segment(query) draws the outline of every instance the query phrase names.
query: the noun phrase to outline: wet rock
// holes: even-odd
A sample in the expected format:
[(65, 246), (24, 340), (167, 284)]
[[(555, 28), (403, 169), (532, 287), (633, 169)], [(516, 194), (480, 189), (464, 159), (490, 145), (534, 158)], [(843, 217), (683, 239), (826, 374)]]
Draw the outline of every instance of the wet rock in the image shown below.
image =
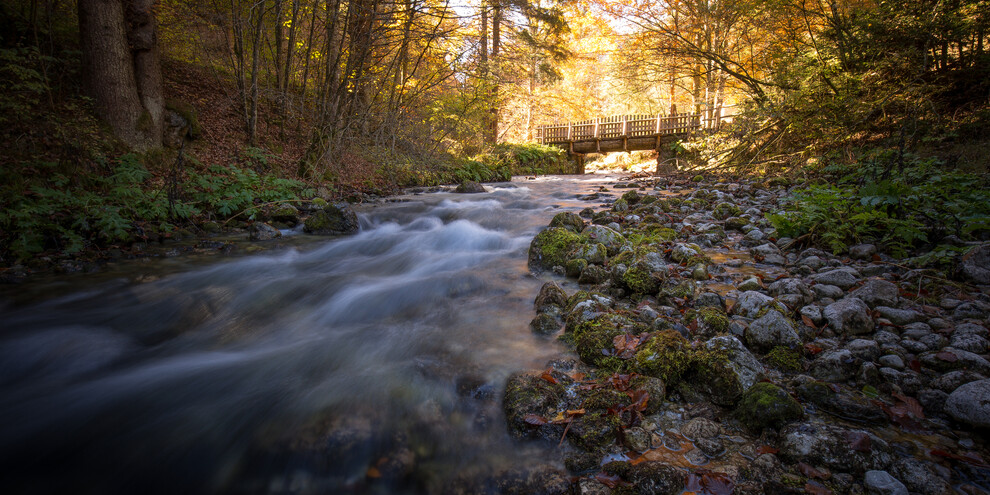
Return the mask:
[(895, 306), (897, 302), (899, 291), (896, 285), (888, 281), (880, 279), (870, 279), (861, 286), (850, 293), (850, 296), (861, 299), (871, 308), (879, 306)]
[(948, 371), (966, 369), (979, 373), (985, 376), (990, 376), (990, 362), (979, 355), (963, 350), (950, 347), (946, 347), (937, 352), (933, 351), (922, 354), (918, 357), (923, 366), (943, 372)]
[(855, 270), (848, 268), (840, 268), (833, 270), (824, 272), (811, 276), (812, 280), (817, 284), (823, 284), (836, 286), (844, 290), (848, 290), (857, 283), (859, 277)]
[(613, 493), (610, 488), (593, 478), (584, 478), (578, 481), (577, 492), (578, 495), (609, 495)]
[(742, 231), (750, 222), (749, 220), (743, 217), (734, 216), (726, 219), (724, 223), (724, 229), (728, 231)]
[(799, 279), (795, 278), (785, 278), (772, 283), (768, 288), (771, 295), (782, 300), (782, 296), (794, 296), (787, 301), (791, 307), (800, 307), (810, 303), (815, 299), (814, 294), (808, 286)]
[(814, 271), (818, 270), (825, 266), (825, 261), (818, 256), (812, 255), (800, 259), (796, 264), (799, 266), (804, 266), (809, 268)]
[(736, 303), (733, 307), (733, 313), (739, 315), (749, 318), (755, 318), (758, 313), (775, 302), (773, 298), (757, 291), (746, 291), (738, 296)]
[(986, 377), (976, 372), (965, 370), (958, 370), (945, 373), (933, 380), (932, 386), (947, 393), (951, 393), (960, 386), (970, 382), (986, 379)]
[(558, 332), (562, 326), (562, 324), (556, 317), (551, 314), (545, 313), (539, 313), (530, 323), (530, 329), (537, 334), (547, 336), (552, 335)]
[(473, 181), (464, 181), (456, 187), (454, 191), (455, 193), (466, 194), (485, 193), (486, 191), (483, 185), (477, 182)]
[(679, 469), (661, 462), (648, 461), (631, 466), (627, 474), (629, 480), (635, 484), (638, 493), (644, 495), (675, 495), (680, 493), (685, 484), (685, 473)]
[(249, 228), (249, 238), (253, 241), (261, 241), (274, 239), (282, 237), (282, 235), (280, 231), (272, 226), (262, 222), (253, 222)]
[(887, 442), (867, 431), (855, 429), (848, 429), (840, 426), (806, 422), (785, 426), (780, 433), (782, 440), (780, 455), (791, 462), (803, 462), (815, 466), (822, 465), (835, 470), (853, 473), (861, 473), (868, 470), (885, 470), (892, 462), (891, 450)]
[(542, 286), (535, 300), (534, 305), (537, 312), (545, 312), (553, 308), (560, 310), (567, 306), (567, 294), (555, 281), (548, 281)]
[(802, 406), (796, 401), (783, 389), (776, 385), (766, 382), (760, 382), (751, 387), (743, 396), (735, 410), (736, 415), (745, 426), (755, 431), (759, 431), (765, 428), (778, 428), (789, 422), (800, 420), (804, 415)]
[(698, 295), (694, 302), (695, 308), (708, 307), (715, 308), (725, 311), (725, 298), (719, 294), (714, 292), (705, 292)]
[(759, 278), (754, 276), (750, 277), (742, 282), (736, 287), (738, 291), (743, 292), (752, 291), (756, 291), (760, 290), (763, 286)]
[[(761, 481), (766, 482), (779, 479), (784, 474), (782, 464), (775, 454), (766, 453), (756, 457), (751, 463), (749, 467), (750, 474), (750, 478)], [(763, 491), (758, 493), (764, 493)]]
[(592, 242), (604, 245), (609, 255), (616, 255), (627, 243), (626, 239), (617, 231), (602, 225), (588, 225), (581, 233), (582, 237)]
[(597, 285), (607, 281), (610, 275), (605, 268), (599, 265), (589, 265), (583, 270), (578, 278), (579, 284)]
[(624, 436), (627, 446), (633, 450), (639, 452), (644, 452), (650, 449), (651, 445), (651, 438), (649, 433), (640, 427), (629, 427), (624, 432)]
[(581, 237), (566, 229), (559, 227), (544, 229), (535, 236), (529, 247), (528, 260), (531, 269), (544, 268), (552, 268), (556, 266), (565, 266), (570, 252), (574, 250), (581, 241)]
[(568, 256), (572, 259), (582, 259), (586, 260), (588, 264), (597, 265), (604, 265), (607, 260), (607, 249), (602, 243), (589, 243), (579, 246), (573, 253)]
[(986, 285), (990, 284), (990, 244), (985, 243), (970, 250), (963, 257), (960, 266), (960, 273), (967, 279), (976, 283)]
[(823, 311), (823, 315), (828, 321), (832, 329), (837, 332), (848, 335), (864, 334), (873, 331), (874, 327), (873, 319), (870, 316), (868, 306), (862, 301), (853, 297), (849, 297), (840, 300), (825, 307)]
[(701, 256), (703, 253), (701, 247), (696, 244), (686, 243), (679, 243), (674, 245), (669, 256), (674, 262), (681, 263), (686, 262), (694, 257)]
[(980, 380), (961, 385), (950, 394), (945, 405), (945, 410), (947, 414), (957, 421), (972, 426), (982, 428), (990, 428), (990, 380)]
[(845, 382), (855, 377), (860, 368), (862, 361), (854, 356), (848, 349), (838, 349), (823, 352), (811, 363), (810, 372), (814, 377), (825, 382)]
[(736, 336), (717, 336), (706, 342), (706, 348), (720, 350), (726, 353), (727, 363), (734, 376), (734, 380), (738, 383), (738, 388), (745, 392), (762, 379), (765, 373), (765, 368)]
[(271, 213), (271, 218), (273, 221), (282, 222), (290, 226), (294, 226), (299, 223), (300, 213), (297, 208), (289, 204), (282, 204)]
[(887, 417), (880, 407), (870, 400), (858, 393), (851, 392), (841, 387), (833, 388), (834, 384), (812, 380), (808, 377), (801, 377), (803, 381), (794, 389), (798, 396), (804, 401), (815, 405), (831, 415), (848, 420), (858, 421), (871, 424), (882, 425), (887, 424)]
[(903, 370), (905, 366), (903, 359), (899, 356), (895, 354), (887, 354), (889, 355), (880, 356), (877, 361), (880, 366), (884, 367), (888, 367), (899, 370)]
[(547, 423), (541, 424), (537, 421), (527, 420), (534, 417), (552, 418), (564, 398), (564, 388), (562, 384), (568, 382), (569, 378), (565, 375), (557, 373), (562, 378), (556, 383), (551, 383), (535, 374), (517, 373), (507, 379), (503, 402), (503, 406), (510, 433), (517, 437), (540, 438), (557, 441), (563, 433), (563, 427)]
[(806, 317), (812, 321), (816, 325), (820, 326), (825, 320), (824, 316), (820, 307), (813, 305), (808, 305), (801, 308), (799, 312), (802, 318)]
[(891, 468), (891, 473), (911, 491), (923, 495), (948, 495), (954, 493), (950, 484), (944, 479), (940, 477), (933, 471), (928, 463), (916, 458), (906, 458), (896, 461)]
[(800, 345), (801, 341), (796, 329), (794, 322), (775, 309), (771, 309), (762, 316), (751, 322), (745, 333), (746, 344), (762, 352), (768, 351), (776, 346), (796, 347)]
[(717, 438), (722, 432), (722, 428), (719, 424), (709, 419), (702, 417), (696, 417), (687, 422), (681, 429), (681, 433), (691, 440)]
[(552, 219), (549, 225), (551, 227), (561, 227), (576, 233), (580, 233), (584, 228), (584, 221), (579, 215), (569, 212), (563, 212), (555, 215)]
[(812, 290), (819, 298), (826, 299), (824, 298), (836, 300), (840, 299), (844, 296), (844, 292), (841, 288), (834, 285), (824, 284), (817, 284), (812, 286)]
[(667, 272), (656, 272), (652, 271), (649, 265), (643, 262), (637, 262), (628, 268), (621, 278), (624, 286), (634, 293), (643, 294), (656, 294), (659, 289), (660, 285)]
[(846, 344), (846, 348), (856, 357), (865, 361), (876, 361), (880, 354), (880, 350), (879, 346), (875, 341), (867, 339), (855, 339)]
[(849, 247), (849, 254), (852, 259), (859, 260), (864, 260), (868, 261), (871, 260), (873, 255), (877, 253), (877, 249), (875, 245), (871, 244), (860, 244)]
[(893, 308), (885, 306), (877, 306), (875, 309), (880, 316), (888, 320), (895, 325), (906, 325), (911, 323), (920, 322), (924, 319), (924, 315), (914, 310)]
[(312, 234), (325, 235), (335, 235), (356, 233), (359, 229), (359, 225), (356, 213), (345, 203), (329, 204), (313, 213), (304, 223), (304, 232)]
[(908, 491), (905, 485), (896, 479), (887, 472), (878, 470), (873, 470), (865, 473), (864, 478), (864, 485), (869, 493), (875, 495), (908, 495)]
[(950, 346), (960, 349), (979, 354), (985, 354), (990, 348), (990, 341), (983, 337), (975, 334), (965, 333), (953, 333)]
[(588, 261), (584, 259), (578, 258), (572, 258), (567, 261), (565, 265), (565, 273), (567, 277), (574, 278), (578, 278), (588, 266)]
[(945, 404), (948, 398), (948, 394), (940, 390), (930, 389), (923, 389), (918, 391), (917, 398), (928, 416), (932, 416), (936, 414), (941, 414), (944, 410)]
[(616, 416), (603, 412), (590, 412), (572, 421), (567, 437), (572, 444), (581, 449), (590, 452), (600, 452), (615, 441), (620, 427), (619, 421)]
[(771, 243), (766, 243), (750, 249), (750, 254), (756, 259), (768, 264), (779, 265), (785, 265), (787, 260), (776, 245)]

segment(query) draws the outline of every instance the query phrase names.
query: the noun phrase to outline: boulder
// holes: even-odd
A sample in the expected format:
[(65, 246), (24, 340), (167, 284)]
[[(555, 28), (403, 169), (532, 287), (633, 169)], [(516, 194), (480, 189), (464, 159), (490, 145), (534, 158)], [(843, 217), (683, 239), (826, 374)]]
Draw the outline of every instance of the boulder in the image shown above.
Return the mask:
[(814, 294), (808, 286), (799, 279), (795, 278), (785, 278), (776, 281), (768, 287), (771, 295), (780, 299), (784, 296), (795, 296), (789, 298), (793, 304), (790, 304), (795, 307), (800, 307), (810, 303), (815, 299)]
[(359, 229), (359, 224), (357, 216), (350, 206), (345, 203), (329, 204), (312, 214), (304, 223), (304, 232), (312, 234), (325, 235), (335, 235), (356, 233)]
[(864, 478), (864, 486), (870, 494), (877, 495), (910, 495), (905, 485), (886, 471), (878, 470), (873, 470), (865, 473)]
[(780, 433), (782, 440), (779, 455), (792, 462), (804, 462), (813, 466), (824, 466), (835, 470), (854, 473), (862, 473), (869, 470), (885, 470), (893, 460), (890, 447), (888, 443), (870, 432), (863, 430), (845, 428), (837, 425), (804, 422), (785, 426)]
[(960, 266), (960, 273), (967, 279), (978, 284), (990, 285), (990, 243), (986, 243), (969, 250), (963, 257)]
[(569, 255), (581, 242), (580, 236), (562, 227), (554, 227), (543, 230), (536, 235), (530, 245), (528, 256), (529, 267), (533, 269), (544, 268), (552, 268), (556, 266), (565, 266)]
[(748, 345), (762, 352), (767, 351), (777, 346), (794, 347), (801, 345), (801, 340), (797, 332), (795, 323), (775, 309), (771, 309), (762, 316), (751, 322), (745, 333), (745, 338)]
[(859, 298), (871, 308), (879, 306), (895, 306), (897, 302), (899, 291), (896, 285), (888, 281), (880, 279), (870, 279), (861, 286), (850, 293), (852, 297)]
[(815, 275), (810, 278), (817, 284), (833, 285), (841, 288), (847, 290), (854, 286), (857, 282), (859, 278), (858, 274), (854, 269), (848, 268), (841, 268), (824, 272)]
[(562, 212), (554, 216), (549, 225), (551, 227), (561, 227), (576, 233), (580, 233), (584, 228), (584, 221), (579, 215), (569, 212)]
[(811, 364), (810, 373), (816, 378), (828, 383), (845, 382), (855, 377), (861, 366), (863, 360), (857, 358), (847, 349), (838, 349), (822, 352)]
[(617, 231), (602, 225), (589, 225), (582, 231), (581, 236), (591, 243), (600, 243), (604, 245), (609, 255), (613, 255), (618, 254), (622, 248), (627, 245), (626, 239)]
[(849, 254), (852, 259), (870, 261), (873, 255), (877, 253), (877, 247), (872, 244), (860, 244), (849, 247)]
[(272, 226), (262, 222), (253, 222), (249, 228), (249, 238), (253, 241), (260, 241), (269, 240), (282, 237), (282, 235), (280, 231)]
[(945, 410), (952, 418), (961, 423), (980, 428), (990, 428), (990, 379), (985, 379), (964, 384), (955, 389), (949, 396), (945, 405)]
[(829, 324), (835, 332), (848, 335), (864, 334), (873, 331), (874, 327), (874, 322), (869, 313), (869, 308), (862, 300), (852, 297), (847, 297), (825, 307), (823, 311), (823, 316), (828, 320)]
[(775, 303), (773, 298), (757, 291), (744, 291), (737, 299), (736, 303), (733, 307), (734, 314), (750, 318), (756, 317), (759, 312)]
[(567, 304), (567, 294), (555, 281), (547, 281), (541, 288), (534, 302), (535, 309), (540, 313), (548, 311), (551, 307), (555, 307), (561, 311)]
[(733, 373), (741, 391), (746, 391), (764, 377), (765, 368), (737, 337), (728, 335), (723, 335), (708, 340), (705, 345), (710, 349), (719, 349), (726, 353), (729, 368)]
[(467, 194), (482, 193), (487, 192), (483, 185), (477, 182), (473, 181), (465, 181), (458, 185), (454, 191), (456, 193)]
[(743, 396), (735, 411), (736, 415), (745, 426), (755, 431), (759, 431), (765, 428), (772, 428), (776, 429), (787, 423), (802, 419), (804, 415), (803, 409), (799, 403), (795, 400), (783, 389), (776, 385), (766, 382), (760, 382), (751, 387)]
[(954, 493), (950, 484), (944, 479), (938, 476), (932, 469), (929, 463), (916, 458), (908, 457), (896, 461), (891, 468), (891, 473), (911, 491), (923, 495), (949, 495)]

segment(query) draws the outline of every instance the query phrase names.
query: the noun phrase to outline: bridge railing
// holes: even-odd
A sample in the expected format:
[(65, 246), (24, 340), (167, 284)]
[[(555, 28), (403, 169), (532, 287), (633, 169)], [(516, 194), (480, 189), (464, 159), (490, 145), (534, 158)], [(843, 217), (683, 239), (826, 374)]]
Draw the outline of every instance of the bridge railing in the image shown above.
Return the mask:
[(705, 127), (712, 127), (713, 122), (703, 121), (701, 115), (690, 113), (677, 113), (669, 115), (623, 115), (598, 118), (575, 122), (537, 126), (537, 141), (543, 144), (595, 140), (646, 137), (669, 134), (687, 133)]

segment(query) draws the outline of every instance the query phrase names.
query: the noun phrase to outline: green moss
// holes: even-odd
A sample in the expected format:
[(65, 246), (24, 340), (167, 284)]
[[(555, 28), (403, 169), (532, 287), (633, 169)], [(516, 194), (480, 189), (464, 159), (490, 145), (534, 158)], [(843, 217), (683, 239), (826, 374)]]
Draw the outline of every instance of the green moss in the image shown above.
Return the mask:
[(729, 324), (729, 319), (726, 313), (721, 309), (714, 307), (703, 307), (696, 310), (689, 310), (685, 315), (685, 322), (690, 323), (697, 320), (699, 327), (703, 326), (712, 333), (720, 334), (727, 332)]
[(312, 201), (313, 206), (320, 208), (326, 207), (328, 205), (327, 201), (322, 198), (316, 197), (318, 198), (313, 198)]
[(659, 287), (659, 281), (644, 264), (638, 263), (630, 267), (626, 271), (622, 276), (623, 283), (634, 293), (651, 295), (656, 293)]
[(580, 243), (581, 239), (579, 235), (561, 227), (553, 227), (542, 231), (535, 237), (530, 247), (530, 260), (536, 262), (545, 267), (562, 266), (566, 264), (568, 254)]
[(614, 352), (613, 339), (621, 333), (609, 315), (601, 315), (591, 320), (578, 324), (574, 330), (574, 340), (577, 352), (582, 361), (593, 366), (612, 365), (616, 364), (605, 360)]
[(638, 204), (641, 200), (641, 196), (639, 194), (636, 190), (631, 190), (621, 195), (621, 199), (627, 202), (628, 205), (634, 205)]
[(704, 180), (704, 176), (699, 174), (699, 175), (694, 176), (692, 179), (693, 182), (703, 182)]
[(740, 421), (747, 427), (757, 431), (767, 428), (778, 428), (789, 422), (797, 420), (803, 417), (803, 407), (784, 390), (778, 386), (767, 382), (760, 382), (751, 387), (743, 396), (735, 412)]
[(569, 212), (562, 212), (554, 216), (549, 225), (549, 227), (561, 227), (576, 233), (580, 233), (584, 227), (584, 222), (579, 215)]
[(583, 301), (590, 299), (592, 294), (587, 291), (583, 290), (579, 290), (567, 298), (565, 310), (568, 312), (572, 311), (576, 305)]
[(652, 195), (646, 194), (647, 195), (642, 195), (640, 200), (640, 204), (647, 205), (651, 204), (657, 201), (658, 199), (657, 197)]
[(674, 330), (666, 330), (654, 334), (646, 344), (641, 346), (635, 357), (635, 366), (640, 373), (662, 379), (668, 386), (679, 379), (688, 369), (692, 363), (693, 359), (692, 351), (686, 339)]
[(659, 298), (663, 301), (669, 302), (670, 299), (675, 298), (690, 298), (694, 296), (696, 288), (696, 284), (693, 282), (688, 280), (684, 280), (674, 285), (664, 285), (659, 292)]
[(611, 408), (612, 410), (629, 404), (630, 400), (628, 395), (613, 388), (606, 381), (606, 385), (598, 388), (593, 389), (587, 392), (581, 405), (584, 408), (588, 411), (604, 412)]
[(800, 354), (793, 350), (783, 346), (777, 346), (766, 354), (766, 363), (780, 371), (795, 372), (801, 371), (803, 368)]
[(579, 277), (584, 270), (588, 265), (588, 260), (577, 258), (579, 259), (572, 259), (567, 261), (565, 267), (566, 276), (570, 277), (575, 278)]
[(616, 440), (616, 433), (621, 425), (619, 420), (616, 416), (611, 414), (594, 412), (585, 415), (575, 421), (576, 427), (571, 428), (576, 434), (567, 436), (576, 447), (589, 452), (600, 451)]
[(602, 471), (610, 475), (623, 477), (627, 476), (630, 469), (630, 463), (626, 461), (612, 461), (602, 466)]
[(724, 220), (730, 217), (741, 215), (741, 209), (736, 205), (726, 202), (720, 202), (712, 210), (712, 216), (717, 219)]
[(624, 198), (620, 198), (613, 204), (612, 211), (619, 213), (625, 212), (629, 210), (629, 204)]

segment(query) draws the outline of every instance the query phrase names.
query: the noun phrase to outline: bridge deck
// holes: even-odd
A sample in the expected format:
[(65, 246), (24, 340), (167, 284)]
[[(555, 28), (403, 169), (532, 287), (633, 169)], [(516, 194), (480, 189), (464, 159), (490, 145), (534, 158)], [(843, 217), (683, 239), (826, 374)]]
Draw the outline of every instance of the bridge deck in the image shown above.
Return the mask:
[(710, 123), (703, 121), (701, 114), (681, 113), (669, 115), (621, 115), (562, 124), (545, 125), (537, 127), (537, 141), (543, 144), (565, 146), (569, 152), (576, 154), (616, 151), (627, 151), (659, 149), (662, 137), (686, 135), (700, 129), (710, 127)]

